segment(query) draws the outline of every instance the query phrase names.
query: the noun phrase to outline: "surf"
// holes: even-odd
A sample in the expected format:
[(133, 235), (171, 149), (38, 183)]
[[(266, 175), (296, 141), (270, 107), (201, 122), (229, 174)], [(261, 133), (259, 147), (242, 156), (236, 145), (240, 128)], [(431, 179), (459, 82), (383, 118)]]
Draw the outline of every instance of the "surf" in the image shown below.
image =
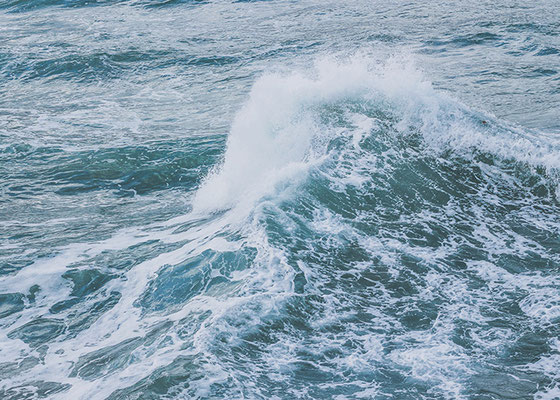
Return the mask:
[[(531, 266), (559, 261), (553, 234), (559, 230), (558, 201), (559, 142), (556, 137), (514, 126), (473, 108), (434, 88), (410, 56), (377, 57), (357, 52), (353, 55), (320, 57), (309, 67), (264, 74), (257, 79), (231, 125), (223, 157), (188, 196), (189, 211), (175, 218), (125, 229), (104, 240), (75, 243), (56, 249), (58, 256), (38, 261), (2, 282), (3, 291), (16, 291), (31, 300), (34, 284), (42, 287), (32, 310), (11, 317), (13, 323), (2, 340), (14, 358), (28, 356), (29, 367), (7, 378), (7, 386), (23, 388), (32, 377), (42, 389), (51, 379), (58, 382), (50, 397), (86, 396), (119, 398), (159, 392), (162, 377), (172, 377), (163, 390), (174, 397), (272, 397), (287, 393), (326, 398), (334, 394), (368, 398), (379, 394), (397, 378), (403, 390), (447, 398), (466, 398), (479, 390), (493, 390), (484, 377), (492, 373), (526, 395), (537, 391), (491, 366), (496, 357), (503, 363), (517, 347), (530, 346), (529, 332), (511, 322), (499, 325), (512, 312), (530, 330), (544, 329), (549, 335), (560, 316), (553, 291), (560, 283), (549, 271), (539, 271)], [(557, 377), (549, 366), (556, 358), (540, 353), (537, 363), (519, 363), (549, 385)], [(29, 333), (38, 325), (48, 332), (48, 348), (40, 355), (39, 338)], [(95, 317), (71, 330), (61, 321), (75, 321), (85, 308)], [(507, 308), (515, 289), (527, 294), (517, 308)], [(85, 281), (90, 292), (79, 298), (75, 288)], [(99, 275), (83, 273), (94, 266)], [(117, 263), (123, 258), (131, 262), (124, 267)], [(273, 378), (275, 385), (262, 385)]]

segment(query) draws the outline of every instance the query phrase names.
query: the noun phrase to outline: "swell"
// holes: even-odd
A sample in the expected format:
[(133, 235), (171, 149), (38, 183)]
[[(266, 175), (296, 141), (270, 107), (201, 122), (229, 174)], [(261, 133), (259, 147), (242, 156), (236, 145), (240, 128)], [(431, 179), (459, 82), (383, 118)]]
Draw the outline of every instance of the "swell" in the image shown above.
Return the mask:
[(65, 80), (73, 80), (79, 82), (105, 81), (122, 77), (130, 74), (175, 67), (183, 68), (190, 67), (219, 67), (237, 63), (241, 60), (233, 56), (220, 56), (192, 55), (174, 50), (167, 51), (163, 50), (146, 51), (130, 50), (110, 53), (106, 52), (100, 52), (88, 54), (72, 53), (65, 49), (65, 54), (49, 58), (37, 59), (28, 58), (21, 60), (17, 55), (3, 55), (5, 60), (0, 71), (5, 79), (15, 79), (23, 81), (60, 79)]
[(68, 8), (76, 8), (102, 6), (110, 6), (122, 4), (134, 5), (149, 8), (158, 8), (175, 6), (180, 5), (199, 5), (206, 4), (208, 1), (200, 0), (158, 0), (154, 1), (138, 0), (51, 0), (34, 0), (30, 1), (24, 0), (8, 0), (0, 4), (0, 10), (5, 9), (11, 12), (29, 12), (49, 7)]
[[(85, 150), (66, 150), (55, 147), (34, 147), (26, 144), (10, 145), (0, 150), (0, 160), (6, 168), (4, 186), (3, 190), (8, 200), (12, 197), (23, 197), (39, 193), (45, 184), (49, 191), (64, 195), (69, 195), (96, 190), (112, 190), (119, 196), (131, 195), (132, 191), (141, 194), (166, 188), (177, 188), (182, 187), (186, 190), (193, 190), (200, 179), (219, 157), (224, 140), (217, 138), (192, 138), (184, 140), (154, 142), (143, 145)], [(39, 187), (30, 186), (35, 182)], [(17, 185), (11, 184), (18, 181)]]
[[(134, 224), (142, 224), (147, 215), (153, 214), (152, 221), (168, 218), (175, 213), (183, 214), (187, 205), (183, 197), (196, 189), (207, 172), (217, 161), (222, 153), (223, 138), (207, 137), (180, 140), (152, 142), (142, 145), (113, 148), (98, 148), (87, 150), (71, 150), (54, 147), (36, 147), (24, 144), (6, 146), (0, 150), (1, 173), (3, 178), (0, 188), (2, 193), (0, 217), (3, 231), (0, 235), (7, 246), (2, 252), (2, 276), (10, 276), (31, 265), (37, 260), (48, 256), (54, 249), (70, 245), (85, 238), (89, 240), (101, 240), (114, 234), (115, 230)], [(157, 210), (164, 211), (160, 216)]]

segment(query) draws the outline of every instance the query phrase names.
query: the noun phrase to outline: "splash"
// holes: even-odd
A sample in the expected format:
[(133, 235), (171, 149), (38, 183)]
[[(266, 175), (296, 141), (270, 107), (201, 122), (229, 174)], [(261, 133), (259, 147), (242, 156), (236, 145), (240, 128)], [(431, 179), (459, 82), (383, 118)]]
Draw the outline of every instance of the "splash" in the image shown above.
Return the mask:
[[(255, 82), (248, 99), (233, 121), (223, 161), (207, 178), (195, 196), (194, 210), (201, 212), (227, 208), (242, 203), (248, 210), (257, 199), (277, 191), (279, 184), (284, 190), (287, 182), (300, 182), (311, 166), (320, 164), (328, 152), (328, 143), (345, 132), (324, 122), (324, 114), (340, 105), (361, 104), (366, 116), (356, 113), (366, 125), (377, 121), (370, 115), (379, 114), (393, 121), (396, 133), (403, 136), (411, 135), (419, 132), (425, 142), (432, 150), (477, 151), (543, 168), (552, 176), (556, 177), (560, 168), (560, 159), (557, 154), (560, 143), (558, 138), (525, 131), (505, 124), (494, 117), (473, 110), (444, 93), (436, 91), (410, 57), (394, 56), (384, 61), (361, 53), (345, 59), (327, 57), (317, 60), (309, 71), (265, 74)], [(360, 139), (354, 129), (354, 145)]]

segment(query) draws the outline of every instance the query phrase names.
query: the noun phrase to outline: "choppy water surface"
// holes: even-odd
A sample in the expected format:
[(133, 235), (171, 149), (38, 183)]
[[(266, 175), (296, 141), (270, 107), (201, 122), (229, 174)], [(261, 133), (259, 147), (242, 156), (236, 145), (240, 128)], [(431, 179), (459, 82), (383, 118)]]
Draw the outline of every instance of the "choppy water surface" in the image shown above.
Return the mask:
[(159, 1), (3, 0), (0, 4), (0, 399), (559, 399), (560, 392), (560, 4), (556, 1), (411, 2), (351, 1)]

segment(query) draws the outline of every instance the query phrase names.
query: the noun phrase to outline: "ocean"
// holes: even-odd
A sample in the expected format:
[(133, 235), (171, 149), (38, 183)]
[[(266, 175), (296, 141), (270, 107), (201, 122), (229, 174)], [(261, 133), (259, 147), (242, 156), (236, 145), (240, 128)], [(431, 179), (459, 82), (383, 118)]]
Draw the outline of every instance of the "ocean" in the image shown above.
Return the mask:
[(0, 0), (0, 399), (348, 399), (560, 399), (560, 3), (556, 0), (439, 1), (121, 0)]

